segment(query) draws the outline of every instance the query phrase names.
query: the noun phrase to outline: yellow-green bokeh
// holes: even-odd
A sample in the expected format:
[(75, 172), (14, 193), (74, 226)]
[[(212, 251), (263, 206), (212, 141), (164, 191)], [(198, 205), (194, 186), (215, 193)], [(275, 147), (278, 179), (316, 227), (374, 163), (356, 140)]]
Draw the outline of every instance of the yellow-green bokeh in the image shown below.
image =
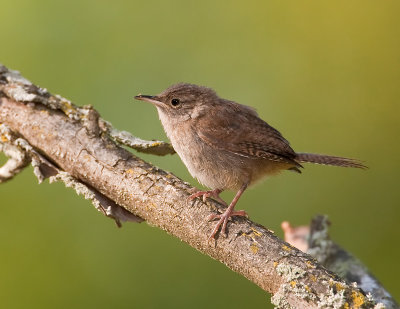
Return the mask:
[[(371, 168), (365, 171), (308, 165), (303, 174), (285, 173), (251, 189), (242, 197), (239, 207), (247, 210), (251, 218), (280, 234), (280, 222), (288, 220), (295, 224), (305, 224), (317, 213), (329, 214), (332, 222), (332, 238), (360, 258), (396, 298), (400, 299), (398, 262), (400, 258), (399, 239), (400, 199), (398, 175), (400, 171), (399, 119), (400, 77), (400, 30), (399, 1), (120, 1), (1, 0), (0, 5), (0, 62), (19, 71), (32, 81), (72, 100), (78, 105), (93, 104), (108, 121), (145, 139), (166, 139), (155, 111), (151, 106), (131, 99), (137, 93), (156, 94), (173, 83), (182, 81), (212, 86), (221, 96), (256, 107), (261, 117), (280, 130), (296, 150), (348, 156), (363, 159)], [(89, 203), (61, 184), (38, 185), (30, 168), (8, 183), (0, 185), (0, 308), (224, 308), (265, 307), (270, 298), (255, 285), (167, 234), (146, 224), (127, 224), (121, 229), (95, 211)], [(162, 157), (140, 156), (196, 185), (177, 156)], [(223, 196), (230, 200), (232, 192)]]

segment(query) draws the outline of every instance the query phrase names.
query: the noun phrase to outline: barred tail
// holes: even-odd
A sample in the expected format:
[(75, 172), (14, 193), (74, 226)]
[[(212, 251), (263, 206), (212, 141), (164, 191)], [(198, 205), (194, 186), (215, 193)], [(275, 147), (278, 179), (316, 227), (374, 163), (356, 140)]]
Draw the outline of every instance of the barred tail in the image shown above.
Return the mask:
[(368, 167), (359, 161), (355, 159), (325, 155), (308, 153), (297, 153), (297, 157), (294, 159), (298, 162), (303, 163), (311, 163), (327, 165), (346, 167), (359, 168), (365, 169)]

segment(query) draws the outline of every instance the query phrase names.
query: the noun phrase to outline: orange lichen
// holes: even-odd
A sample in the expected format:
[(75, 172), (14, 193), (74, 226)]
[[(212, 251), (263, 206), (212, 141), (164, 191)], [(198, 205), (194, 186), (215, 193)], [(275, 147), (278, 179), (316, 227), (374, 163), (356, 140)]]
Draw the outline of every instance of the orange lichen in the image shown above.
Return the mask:
[(306, 263), (307, 267), (311, 268), (315, 268), (315, 265), (310, 261), (306, 261)]
[(335, 286), (337, 291), (340, 291), (345, 289), (345, 287), (340, 283), (336, 283)]
[(351, 296), (353, 301), (354, 307), (355, 308), (360, 308), (365, 302), (365, 296), (361, 293), (358, 291), (352, 291), (352, 295)]
[(259, 251), (259, 247), (254, 243), (253, 242), (250, 246), (250, 250), (255, 254)]
[(0, 140), (1, 138), (1, 142), (8, 142), (8, 138), (4, 135), (1, 135)]
[(290, 246), (285, 245), (284, 246), (283, 244), (282, 249), (289, 252), (293, 250), (289, 247)]
[(251, 230), (253, 231), (254, 236), (261, 237), (262, 235), (262, 233), (261, 233), (254, 228), (252, 226)]

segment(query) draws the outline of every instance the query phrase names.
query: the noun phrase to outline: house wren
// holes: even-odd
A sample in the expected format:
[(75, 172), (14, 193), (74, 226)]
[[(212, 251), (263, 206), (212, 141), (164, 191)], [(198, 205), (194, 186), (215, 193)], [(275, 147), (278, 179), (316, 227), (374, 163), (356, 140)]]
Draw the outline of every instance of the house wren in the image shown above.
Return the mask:
[[(365, 168), (363, 164), (356, 160), (340, 157), (306, 153), (296, 153), (290, 146), (289, 142), (275, 129), (261, 119), (253, 108), (230, 101), (219, 97), (213, 89), (191, 84), (181, 83), (171, 86), (157, 96), (141, 95), (135, 96), (136, 99), (152, 103), (157, 108), (159, 116), (165, 131), (173, 146), (193, 177), (197, 178), (200, 183), (213, 190), (207, 191), (200, 191), (190, 196), (190, 200), (202, 196), (204, 201), (207, 197), (212, 197), (227, 206), (224, 213), (211, 215), (209, 220), (220, 219), (209, 238), (214, 238), (220, 227), (222, 233), (226, 235), (226, 228), (228, 220), (231, 216), (248, 216), (244, 211), (235, 211), (234, 207), (246, 188), (264, 177), (276, 174), (283, 170), (290, 170), (300, 173), (301, 163), (313, 163), (346, 167)], [(238, 191), (229, 206), (218, 196), (224, 190)]]

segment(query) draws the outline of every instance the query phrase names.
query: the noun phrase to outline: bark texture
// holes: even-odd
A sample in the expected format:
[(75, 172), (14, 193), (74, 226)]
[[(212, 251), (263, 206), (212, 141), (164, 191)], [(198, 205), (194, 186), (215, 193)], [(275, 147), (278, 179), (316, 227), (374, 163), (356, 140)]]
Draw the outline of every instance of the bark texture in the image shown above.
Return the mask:
[[(132, 215), (132, 221), (140, 221), (139, 217), (175, 236), (201, 252), (221, 262), (250, 280), (266, 291), (273, 294), (272, 301), (276, 306), (284, 308), (372, 308), (376, 305), (363, 292), (320, 265), (316, 260), (280, 239), (267, 229), (247, 219), (235, 218), (229, 224), (229, 234), (227, 238), (218, 237), (216, 241), (207, 240), (214, 226), (205, 219), (210, 215), (221, 209), (221, 205), (213, 201), (204, 203), (197, 199), (191, 202), (187, 199), (194, 189), (172, 174), (157, 168), (146, 162), (119, 146), (110, 136), (109, 124), (102, 120), (92, 107), (77, 107), (67, 100), (58, 96), (53, 96), (44, 89), (33, 85), (16, 72), (0, 66), (0, 123), (14, 134), (14, 140), (4, 134), (0, 137), (3, 144), (16, 144), (15, 139), (25, 140), (32, 148), (30, 156), (43, 163), (39, 168), (41, 175), (69, 183), (81, 184), (106, 204), (120, 205)], [(161, 154), (174, 152), (168, 146), (162, 145)], [(13, 165), (15, 172), (27, 162), (21, 159), (22, 163)], [(107, 215), (108, 206), (103, 209)], [(119, 215), (111, 215), (118, 220)]]

